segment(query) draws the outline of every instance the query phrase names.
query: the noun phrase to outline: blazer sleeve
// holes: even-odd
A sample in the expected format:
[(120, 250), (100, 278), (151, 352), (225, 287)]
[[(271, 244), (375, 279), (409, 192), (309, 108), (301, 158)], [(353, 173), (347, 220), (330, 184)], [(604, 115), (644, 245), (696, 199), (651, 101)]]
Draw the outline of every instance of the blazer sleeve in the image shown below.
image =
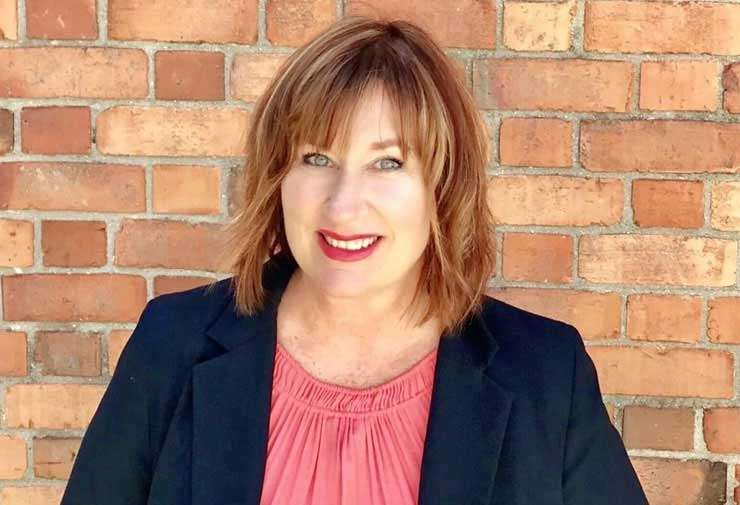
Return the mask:
[(592, 360), (586, 351), (582, 338), (577, 329), (569, 325), (575, 344), (572, 391), (569, 420), (567, 430), (562, 481), (564, 505), (649, 505), (640, 482), (631, 463), (619, 433), (613, 425), (603, 402), (597, 373)]
[(155, 316), (156, 298), (147, 303), (132, 334), (123, 349), (112, 377), (84, 434), (69, 477), (60, 505), (146, 505), (152, 475), (153, 457), (150, 433), (151, 405), (150, 395), (153, 351), (151, 340)]

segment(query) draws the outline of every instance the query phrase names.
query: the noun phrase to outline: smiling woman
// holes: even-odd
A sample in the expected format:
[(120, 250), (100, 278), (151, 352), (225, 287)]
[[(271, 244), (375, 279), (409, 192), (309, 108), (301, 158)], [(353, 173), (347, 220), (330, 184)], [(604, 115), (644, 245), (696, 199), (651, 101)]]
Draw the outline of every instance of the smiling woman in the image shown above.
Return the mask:
[(222, 254), (234, 276), (186, 291), (157, 296), (148, 303), (120, 358), (114, 375), (82, 441), (61, 505), (529, 505), (644, 505), (648, 504), (621, 440), (605, 409), (594, 366), (575, 327), (517, 308), (485, 295), (487, 281), (494, 274), (495, 243), (487, 193), (488, 135), (473, 100), (454, 65), (430, 35), (409, 22), (346, 17), (290, 55), (255, 106), (246, 144), (248, 148), (238, 212), (227, 228), (229, 241)]

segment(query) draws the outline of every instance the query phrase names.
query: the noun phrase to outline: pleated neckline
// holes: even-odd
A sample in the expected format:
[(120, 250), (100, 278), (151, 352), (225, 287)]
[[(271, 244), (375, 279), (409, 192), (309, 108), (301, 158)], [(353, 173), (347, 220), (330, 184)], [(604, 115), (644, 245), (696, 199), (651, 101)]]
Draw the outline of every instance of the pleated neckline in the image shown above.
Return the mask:
[(273, 388), (280, 392), (287, 394), (295, 400), (314, 409), (339, 414), (345, 413), (349, 416), (365, 413), (375, 413), (390, 410), (432, 389), (438, 349), (434, 349), (404, 372), (384, 383), (371, 387), (358, 389), (325, 382), (309, 374), (302, 365), (278, 342), (276, 346)]

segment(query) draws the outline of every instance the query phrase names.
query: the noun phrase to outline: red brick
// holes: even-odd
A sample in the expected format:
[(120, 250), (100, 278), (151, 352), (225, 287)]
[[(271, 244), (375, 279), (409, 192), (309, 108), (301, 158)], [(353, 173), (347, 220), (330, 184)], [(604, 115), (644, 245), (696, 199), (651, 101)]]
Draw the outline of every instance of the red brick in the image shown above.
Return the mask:
[(156, 76), (155, 94), (157, 99), (174, 100), (224, 100), (224, 54), (219, 52), (191, 51), (158, 51), (155, 56)]
[(28, 267), (33, 265), (34, 261), (33, 257), (34, 249), (33, 243), (34, 237), (33, 223), (30, 221), (0, 219), (0, 267)]
[(99, 403), (106, 386), (101, 384), (14, 384), (7, 388), (5, 396), (6, 425), (12, 428), (83, 429), (87, 427), (92, 416)]
[(716, 61), (672, 60), (674, 61), (645, 61), (641, 63), (640, 96), (640, 108), (649, 110), (666, 111), (674, 110), (693, 111), (713, 111), (717, 109), (717, 96), (718, 92), (720, 64)]
[(168, 276), (163, 275), (154, 277), (154, 296), (169, 293), (182, 291), (208, 284), (214, 281), (215, 279), (206, 277), (190, 276)]
[(219, 167), (213, 166), (161, 165), (153, 165), (153, 187), (152, 192), (153, 210), (158, 213), (199, 214), (220, 214), (220, 196), (221, 172)]
[(645, 1), (591, 1), (585, 3), (584, 30), (584, 50), (591, 52), (676, 53), (705, 53), (723, 55), (736, 55), (740, 53), (740, 9), (740, 5), (699, 2), (685, 2), (677, 3)]
[(23, 108), (21, 112), (21, 146), (23, 152), (37, 154), (84, 154), (89, 153), (91, 146), (91, 126), (90, 109), (86, 107), (36, 107), (32, 108)]
[(651, 171), (674, 172), (736, 172), (740, 166), (740, 142), (731, 141), (740, 137), (740, 124), (682, 120), (652, 120), (599, 121), (583, 121), (581, 128), (581, 161), (585, 168), (596, 171)]
[(7, 40), (17, 40), (18, 35), (17, 30), (17, 11), (16, 0), (4, 0), (0, 2), (0, 40), (6, 39)]
[(39, 485), (35, 486), (12, 487), (8, 486), (0, 490), (0, 502), (4, 505), (57, 505), (60, 503), (65, 487), (64, 485)]
[(34, 438), (33, 442), (34, 462), (34, 473), (35, 477), (51, 479), (68, 479), (70, 475), (72, 466), (80, 446), (80, 439), (76, 438), (60, 438), (45, 437), (41, 438)]
[(0, 376), (26, 376), (28, 372), (27, 355), (27, 347), (26, 334), (22, 332), (0, 330), (0, 354), (3, 358), (0, 362)]
[(0, 154), (4, 154), (12, 151), (14, 144), (14, 119), (13, 112), (8, 110), (0, 109)]
[(740, 297), (717, 297), (708, 300), (708, 327), (707, 331), (709, 340), (717, 343), (740, 344)]
[(217, 268), (215, 251), (219, 250), (218, 244), (222, 238), (220, 225), (209, 223), (194, 224), (185, 222), (166, 220), (157, 221), (134, 219), (124, 219), (115, 240), (115, 262), (116, 266), (143, 267), (155, 267), (212, 270)]
[(96, 7), (96, 0), (26, 0), (27, 34), (28, 38), (53, 39), (94, 39), (98, 37)]
[(254, 103), (263, 93), (269, 83), (275, 75), (279, 67), (288, 58), (287, 54), (252, 53), (236, 54), (233, 60), (230, 81), (231, 97)]
[(2, 284), (4, 318), (8, 320), (81, 322), (88, 321), (136, 322), (146, 303), (147, 296), (145, 279), (136, 275), (114, 274), (29, 274), (25, 275), (7, 275), (1, 278)]
[(58, 221), (44, 220), (42, 224), (42, 242), (43, 262), (44, 266), (81, 267), (102, 266), (106, 264), (106, 226), (104, 221)]
[(491, 177), (489, 187), (489, 203), (497, 223), (523, 225), (589, 226), (594, 224), (605, 225), (616, 224), (621, 220), (623, 209), (623, 186), (620, 180), (587, 178), (564, 176), (508, 175)]
[(570, 28), (576, 13), (576, 4), (574, 0), (550, 2), (533, 1), (529, 2), (509, 1), (504, 2), (504, 25), (503, 29), (504, 45), (510, 49), (520, 51), (568, 51), (571, 46), (571, 32)]
[(101, 375), (100, 342), (100, 335), (96, 333), (62, 332), (37, 332), (34, 360), (41, 365), (41, 374), (46, 375), (78, 376), (89, 377)]
[(147, 70), (147, 54), (141, 49), (74, 47), (29, 47), (27, 48), (0, 48), (0, 68), (5, 69), (0, 75), (0, 97), (43, 98), (75, 97), (84, 98), (145, 98), (148, 93)]
[(627, 335), (635, 340), (698, 342), (701, 331), (702, 299), (694, 297), (652, 294), (635, 294), (628, 296), (627, 304)]
[(290, 46), (296, 47), (300, 46), (314, 38), (331, 25), (336, 19), (336, 5), (334, 0), (271, 0), (266, 6), (266, 16), (267, 38), (273, 45)]
[(619, 336), (621, 316), (620, 295), (613, 293), (601, 293), (568, 289), (499, 288), (488, 288), (487, 293), (492, 297), (536, 313), (555, 319), (564, 321), (576, 327), (584, 339), (613, 339)]
[(698, 228), (704, 224), (703, 212), (704, 202), (702, 181), (666, 180), (657, 180), (639, 179), (633, 181), (632, 202), (635, 224), (642, 227)]
[(671, 235), (589, 235), (579, 238), (578, 273), (580, 277), (593, 282), (641, 284), (670, 284), (684, 286), (727, 286), (735, 284), (737, 255), (737, 241), (702, 237), (686, 237)]
[(148, 0), (110, 0), (108, 7), (108, 31), (110, 39), (129, 40), (153, 40), (183, 42), (202, 42), (251, 44), (257, 41), (257, 0), (189, 0), (186, 4), (179, 0), (159, 0), (155, 2)]
[(740, 231), (740, 182), (734, 181), (723, 181), (714, 183), (711, 193), (711, 224), (713, 228), (722, 230), (733, 231)]
[(0, 479), (21, 479), (24, 475), (27, 467), (26, 448), (26, 443), (22, 438), (4, 435), (0, 435)]
[(116, 106), (103, 111), (98, 115), (96, 123), (96, 140), (99, 151), (106, 154), (172, 156), (243, 156), (245, 152), (245, 134), (248, 126), (249, 112), (240, 109), (228, 108), (189, 109), (165, 107)]
[(740, 113), (740, 63), (733, 63), (725, 67), (722, 75), (723, 97), (724, 108), (731, 113)]
[(686, 408), (654, 408), (634, 405), (636, 406), (626, 406), (624, 410), (622, 436), (626, 447), (630, 449), (651, 449), (660, 450), (691, 451), (693, 447), (694, 414), (692, 409)]
[(345, 14), (350, 15), (356, 14), (403, 19), (417, 24), (433, 35), (443, 47), (482, 48), (494, 49), (496, 45), (496, 3), (491, 1), (461, 0), (454, 2), (430, 2), (422, 0), (412, 0), (405, 2), (399, 2), (392, 0), (375, 0), (371, 3), (361, 0), (349, 0), (345, 8)]
[(505, 233), (503, 244), (503, 275), (505, 279), (523, 281), (548, 282), (566, 283), (572, 281), (572, 264), (573, 242), (571, 236), (551, 234)]
[(650, 505), (675, 505), (724, 504), (727, 472), (725, 463), (702, 460), (694, 460), (646, 458), (632, 458), (632, 463), (644, 489)]
[(56, 210), (114, 212), (142, 212), (146, 210), (146, 200), (144, 168), (140, 166), (112, 164), (15, 162), (16, 163), (0, 163), (0, 206), (0, 210)]
[(504, 165), (550, 167), (568, 167), (572, 165), (571, 146), (571, 139), (572, 127), (569, 121), (553, 118), (504, 118), (501, 123), (499, 144), (500, 154), (500, 163)]
[(602, 394), (615, 394), (680, 397), (732, 398), (734, 394), (733, 377), (733, 356), (729, 351), (682, 348), (595, 346), (590, 346), (586, 349), (596, 365)]
[(536, 58), (514, 59), (497, 57), (474, 59), (473, 84), (479, 106), (484, 109), (511, 109), (579, 111), (625, 112), (631, 109), (633, 99), (631, 93), (634, 68), (630, 62), (563, 58), (552, 59)]
[(112, 330), (109, 334), (107, 339), (108, 351), (108, 366), (109, 374), (113, 375), (123, 349), (131, 335), (133, 330)]
[(740, 453), (740, 408), (734, 407), (722, 408), (719, 407), (715, 408), (706, 409), (704, 413), (704, 437), (709, 451), (719, 453)]

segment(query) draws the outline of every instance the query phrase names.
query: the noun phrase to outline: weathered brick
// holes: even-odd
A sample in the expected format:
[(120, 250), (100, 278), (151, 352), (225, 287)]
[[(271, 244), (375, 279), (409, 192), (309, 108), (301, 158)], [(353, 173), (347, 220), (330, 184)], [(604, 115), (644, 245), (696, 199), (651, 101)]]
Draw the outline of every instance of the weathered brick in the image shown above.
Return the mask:
[(479, 106), (484, 109), (508, 109), (625, 112), (631, 109), (633, 99), (631, 93), (634, 68), (630, 62), (563, 58), (552, 59), (536, 58), (514, 59), (497, 57), (474, 59), (473, 85)]
[(57, 505), (60, 503), (65, 487), (64, 485), (40, 485), (34, 486), (13, 487), (9, 486), (0, 489), (0, 502), (4, 505)]
[(0, 376), (26, 376), (28, 372), (27, 355), (27, 348), (26, 333), (17, 331), (10, 331), (0, 330), (0, 356), (2, 356), (2, 360), (0, 360)]
[(266, 17), (267, 38), (272, 44), (297, 47), (302, 45), (315, 37), (331, 25), (336, 19), (336, 5), (334, 0), (272, 0), (267, 4)]
[(252, 53), (236, 54), (233, 60), (230, 81), (231, 97), (249, 102), (255, 102), (261, 96), (281, 65), (288, 58), (287, 54)]
[(740, 408), (734, 407), (727, 407), (725, 408), (717, 407), (704, 410), (704, 416), (703, 429), (705, 442), (709, 451), (719, 453), (740, 453)]
[(711, 193), (711, 223), (712, 227), (721, 230), (736, 231), (740, 230), (740, 182), (732, 181), (722, 181), (714, 184)]
[(725, 501), (726, 477), (727, 472), (725, 463), (702, 460), (685, 460), (670, 458), (663, 459), (653, 458), (632, 458), (632, 463), (644, 489), (650, 505), (688, 505), (711, 504), (722, 505)]
[(190, 109), (159, 107), (116, 106), (105, 110), (98, 115), (96, 123), (98, 149), (105, 154), (137, 155), (186, 156), (243, 156), (245, 152), (246, 131), (248, 126), (249, 112), (240, 109), (228, 108)]
[(218, 247), (221, 237), (221, 226), (211, 223), (202, 223), (194, 224), (185, 222), (166, 220), (142, 220), (124, 219), (115, 240), (115, 264), (119, 266), (142, 267), (159, 267), (210, 270), (217, 270), (216, 257), (213, 253)]
[(622, 436), (626, 447), (630, 449), (651, 449), (660, 450), (691, 451), (693, 447), (694, 414), (692, 409), (686, 408), (656, 408), (633, 405), (624, 408)]
[(169, 100), (224, 100), (224, 55), (220, 52), (190, 51), (158, 51), (155, 55), (156, 78), (155, 87), (155, 98)]
[(606, 225), (615, 224), (621, 220), (623, 209), (623, 186), (621, 181), (613, 179), (599, 179), (563, 176), (549, 176), (509, 175), (491, 177), (489, 187), (489, 203), (497, 223), (512, 224), (583, 226), (595, 224)]
[(720, 296), (708, 300), (708, 312), (707, 333), (710, 341), (719, 343), (740, 344), (740, 297), (724, 297)]
[(100, 335), (96, 333), (62, 332), (37, 332), (34, 356), (34, 360), (41, 365), (41, 374), (46, 375), (85, 376), (99, 376), (101, 372), (100, 345)]
[(220, 210), (220, 168), (215, 166), (159, 165), (154, 165), (153, 170), (152, 188), (153, 210), (158, 213), (199, 214), (218, 214)]
[(740, 142), (735, 141), (740, 135), (740, 124), (684, 120), (626, 120), (622, 121), (583, 121), (581, 128), (581, 161), (585, 168), (596, 171), (649, 171), (672, 172), (734, 172), (740, 169)]
[(86, 98), (145, 98), (148, 92), (147, 71), (147, 54), (141, 49), (109, 48), (43, 47), (28, 47), (26, 48), (0, 48), (0, 68), (4, 69), (0, 76), (0, 97), (45, 98), (73, 97)]
[(737, 241), (702, 237), (687, 237), (671, 235), (652, 235), (583, 235), (579, 240), (578, 273), (580, 277), (593, 282), (640, 284), (670, 284), (684, 286), (726, 286), (735, 284), (737, 256)]
[(59, 210), (113, 212), (142, 212), (146, 210), (144, 168), (140, 166), (112, 164), (84, 163), (58, 163), (17, 162), (0, 164), (0, 210)]
[(673, 110), (694, 111), (715, 111), (718, 105), (717, 98), (719, 82), (718, 78), (721, 66), (717, 61), (671, 60), (673, 61), (645, 61), (641, 63), (640, 94), (640, 109), (667, 111)]
[(91, 126), (90, 109), (86, 107), (34, 107), (30, 108), (23, 108), (21, 112), (21, 147), (23, 152), (35, 154), (84, 154), (89, 153), (91, 146)]
[(86, 428), (101, 398), (106, 386), (98, 384), (15, 384), (8, 387), (5, 394), (6, 426), (13, 428), (19, 428), (78, 429)]
[(47, 266), (74, 267), (85, 267), (102, 266), (106, 264), (106, 225), (104, 221), (69, 221), (43, 220), (42, 225), (42, 242), (43, 264)]
[(572, 280), (572, 263), (573, 241), (572, 237), (565, 235), (549, 234), (505, 233), (503, 243), (503, 275), (505, 279), (525, 281), (568, 283)]
[(533, 1), (529, 2), (509, 1), (504, 2), (504, 25), (503, 29), (504, 45), (510, 49), (520, 51), (568, 51), (571, 46), (570, 28), (576, 13), (576, 4), (574, 0), (569, 0), (562, 2), (549, 2)]
[(14, 144), (14, 119), (13, 112), (9, 110), (0, 109), (0, 154), (4, 154), (12, 151)]
[(26, 443), (22, 438), (4, 435), (0, 435), (0, 479), (19, 479), (23, 477), (27, 468), (26, 447)]
[(663, 180), (638, 179), (633, 181), (632, 204), (635, 224), (641, 227), (700, 228), (704, 221), (704, 214), (703, 181)]
[(109, 0), (108, 11), (108, 34), (111, 39), (128, 40), (155, 40), (181, 42), (203, 42), (251, 44), (257, 41), (257, 0), (190, 0), (185, 3), (179, 0), (161, 0), (154, 2), (147, 0)]
[(584, 50), (592, 52), (678, 53), (702, 53), (735, 55), (740, 52), (740, 5), (700, 2), (683, 2), (679, 3), (644, 1), (602, 1), (592, 0), (585, 3), (584, 28)]
[(9, 40), (17, 40), (18, 33), (17, 32), (17, 11), (16, 0), (0, 0), (0, 40), (4, 39)]
[(621, 318), (620, 295), (613, 293), (603, 293), (565, 289), (509, 288), (488, 288), (487, 293), (492, 297), (536, 313), (555, 319), (564, 321), (576, 327), (584, 339), (611, 339), (618, 338)]
[(636, 294), (628, 296), (627, 302), (627, 335), (635, 340), (698, 342), (701, 331), (701, 322), (702, 300), (695, 297), (653, 294)]
[(26, 275), (7, 275), (1, 278), (2, 283), (4, 318), (9, 321), (16, 320), (41, 321), (65, 321), (69, 322), (88, 321), (136, 322), (146, 303), (147, 296), (145, 279), (136, 275), (114, 274), (28, 274)]
[(34, 438), (33, 442), (34, 462), (34, 474), (36, 477), (52, 479), (68, 479), (70, 475), (71, 469), (80, 446), (80, 439), (76, 438), (62, 438), (45, 437), (41, 438)]
[(501, 165), (551, 167), (568, 167), (572, 165), (571, 146), (572, 125), (569, 121), (553, 118), (517, 118), (504, 118), (501, 124), (499, 141), (500, 161)]
[(411, 0), (404, 2), (398, 2), (394, 0), (375, 0), (371, 3), (361, 0), (348, 0), (344, 12), (349, 15), (355, 14), (394, 18), (407, 20), (419, 25), (433, 35), (442, 46), (447, 47), (495, 49), (496, 45), (496, 3), (488, 0), (459, 0), (455, 2), (431, 2), (423, 0)]
[(33, 223), (30, 221), (0, 219), (0, 267), (25, 267), (32, 266), (34, 262), (33, 256), (34, 248), (33, 244), (34, 236)]
[(722, 74), (723, 100), (725, 111), (732, 113), (740, 113), (740, 63), (735, 63), (726, 66)]
[(734, 394), (733, 379), (733, 355), (729, 352), (717, 350), (682, 348), (597, 346), (590, 346), (586, 347), (595, 364), (601, 388), (602, 394), (617, 394), (657, 396), (718, 398), (732, 398)]
[(113, 375), (117, 364), (124, 347), (131, 335), (133, 330), (113, 330), (109, 333), (107, 342), (108, 344), (108, 366), (109, 374)]
[(96, 0), (26, 0), (27, 35), (29, 38), (52, 39), (94, 39), (98, 38), (96, 7)]

